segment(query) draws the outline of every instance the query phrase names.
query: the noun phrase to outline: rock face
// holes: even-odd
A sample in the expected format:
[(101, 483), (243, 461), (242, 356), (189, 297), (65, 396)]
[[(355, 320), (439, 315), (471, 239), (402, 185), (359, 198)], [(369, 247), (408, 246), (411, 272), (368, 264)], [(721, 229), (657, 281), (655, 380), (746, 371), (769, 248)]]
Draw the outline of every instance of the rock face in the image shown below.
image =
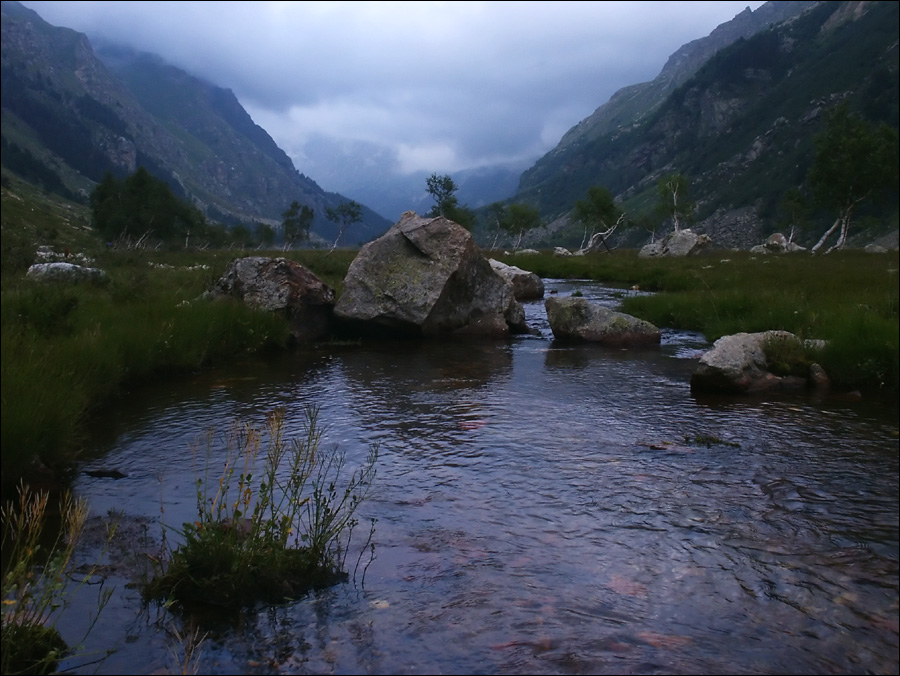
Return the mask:
[(463, 227), (443, 217), (424, 218), (409, 210), (380, 238), (363, 246), (348, 270), (340, 299), (334, 309), (335, 317), (350, 331), (372, 335), (381, 334), (432, 337), (451, 335), (466, 335), (496, 337), (529, 332), (522, 306), (515, 298), (512, 285), (499, 276)]
[(495, 272), (512, 285), (516, 300), (527, 300), (542, 299), (544, 295), (544, 284), (542, 279), (536, 274), (514, 266), (507, 265), (491, 258), (489, 262)]
[(644, 258), (665, 256), (680, 257), (699, 254), (711, 245), (711, 240), (707, 235), (694, 233), (689, 229), (683, 229), (676, 232), (671, 233), (659, 241), (644, 246), (639, 253), (639, 257)]
[(812, 385), (819, 388), (828, 387), (828, 377), (817, 364), (810, 365), (808, 376), (780, 376), (770, 372), (764, 346), (771, 340), (798, 340), (794, 335), (786, 331), (766, 331), (756, 333), (740, 333), (722, 337), (715, 341), (712, 348), (701, 357), (699, 365), (691, 377), (691, 390), (697, 392), (745, 393), (776, 389), (801, 389)]
[(100, 283), (107, 281), (107, 273), (101, 269), (63, 262), (51, 262), (49, 263), (39, 263), (31, 265), (26, 273), (27, 278), (43, 281), (55, 281), (73, 283), (86, 281)]
[(661, 340), (661, 331), (649, 322), (613, 310), (579, 297), (551, 297), (544, 301), (549, 323), (555, 337), (561, 339), (573, 339), (594, 342), (613, 347), (640, 346), (659, 344)]
[(335, 300), (335, 292), (304, 266), (284, 258), (246, 257), (233, 260), (221, 277), (203, 297), (209, 299), (228, 297), (237, 298), (252, 308), (282, 313), (289, 319), (292, 336), (299, 342), (314, 341), (327, 335), (331, 329), (331, 318)]

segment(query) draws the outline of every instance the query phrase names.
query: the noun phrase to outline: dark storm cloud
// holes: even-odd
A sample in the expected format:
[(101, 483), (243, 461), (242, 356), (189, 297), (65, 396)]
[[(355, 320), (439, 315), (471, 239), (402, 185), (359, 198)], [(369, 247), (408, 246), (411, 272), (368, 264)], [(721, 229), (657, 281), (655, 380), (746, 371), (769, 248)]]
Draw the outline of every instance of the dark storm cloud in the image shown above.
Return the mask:
[(677, 47), (705, 35), (749, 6), (754, 10), (760, 2), (79, 2), (24, 2), (49, 22), (151, 51), (196, 75), (233, 90), (247, 110), (294, 159), (301, 171), (310, 159), (305, 146), (313, 137), (364, 143), (389, 150), (402, 172), (423, 169), (450, 171), (502, 161), (537, 157), (551, 149), (566, 131), (607, 101), (620, 87), (653, 79)]

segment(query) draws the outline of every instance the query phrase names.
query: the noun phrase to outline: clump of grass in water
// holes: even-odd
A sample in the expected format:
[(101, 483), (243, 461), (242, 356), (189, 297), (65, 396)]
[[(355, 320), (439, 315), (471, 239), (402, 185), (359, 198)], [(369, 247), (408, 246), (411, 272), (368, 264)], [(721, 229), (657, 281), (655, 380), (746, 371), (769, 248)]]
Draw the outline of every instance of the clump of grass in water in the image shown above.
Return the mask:
[[(218, 477), (211, 477), (208, 446), (205, 475), (197, 479), (198, 521), (183, 524), (181, 544), (169, 550), (159, 572), (144, 587), (145, 598), (187, 605), (248, 606), (258, 602), (278, 602), (298, 596), (311, 589), (332, 584), (348, 578), (345, 566), (353, 531), (358, 524), (355, 512), (371, 488), (378, 452), (377, 445), (371, 448), (366, 462), (339, 487), (346, 457), (335, 449), (327, 452), (321, 448), (322, 434), (316, 407), (308, 407), (304, 438), (290, 441), (283, 439), (284, 411), (280, 409), (269, 415), (264, 430), (244, 424), (229, 435), (224, 469)], [(374, 556), (374, 519), (356, 565), (357, 569), (366, 549)], [(261, 453), (263, 465), (261, 479), (254, 475)]]
[[(60, 500), (62, 527), (48, 547), (44, 534), (49, 496), (46, 491), (36, 492), (21, 484), (18, 490), (19, 499), (17, 504), (11, 501), (2, 507), (2, 548), (4, 556), (4, 567), (2, 581), (2, 637), (0, 659), (3, 674), (45, 674), (55, 672), (60, 660), (78, 654), (81, 648), (68, 645), (56, 628), (61, 612), (65, 609), (73, 555), (88, 515), (86, 503), (73, 499), (69, 493), (64, 493)], [(109, 600), (112, 590), (101, 591), (98, 601), (98, 612), (86, 628), (84, 639), (96, 623), (99, 613)], [(83, 576), (81, 584), (87, 582), (93, 574), (93, 569)], [(114, 536), (114, 525), (108, 534), (108, 540)]]
[(695, 435), (685, 435), (685, 442), (688, 444), (693, 444), (705, 446), (710, 449), (713, 445), (723, 445), (738, 448), (741, 446), (737, 443), (724, 440), (714, 435), (697, 434)]

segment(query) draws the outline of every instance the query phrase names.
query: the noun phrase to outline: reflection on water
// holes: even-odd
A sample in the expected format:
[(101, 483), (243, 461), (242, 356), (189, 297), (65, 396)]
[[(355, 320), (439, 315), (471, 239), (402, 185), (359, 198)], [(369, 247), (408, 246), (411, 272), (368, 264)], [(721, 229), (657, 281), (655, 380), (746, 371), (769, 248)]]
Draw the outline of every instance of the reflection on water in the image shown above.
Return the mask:
[[(280, 607), (269, 607), (203, 624), (211, 633), (200, 651), (201, 673), (887, 673), (898, 670), (898, 425), (896, 407), (870, 402), (813, 401), (803, 395), (698, 400), (690, 394), (689, 379), (704, 341), (699, 335), (666, 333), (659, 349), (628, 351), (554, 342), (539, 302), (526, 305), (529, 321), (541, 333), (500, 343), (401, 343), (341, 347), (203, 373), (190, 381), (143, 390), (121, 404), (97, 432), (96, 452), (85, 467), (115, 467), (129, 476), (117, 481), (83, 476), (76, 487), (99, 516), (114, 508), (147, 524), (149, 536), (158, 535), (161, 501), (169, 524), (194, 518), (193, 445), (209, 430), (241, 420), (259, 423), (275, 406), (287, 409), (289, 434), (300, 434), (306, 404), (320, 405), (327, 438), (360, 464), (373, 443), (381, 448), (376, 484), (359, 517), (376, 519), (376, 556), (364, 577)], [(117, 591), (87, 645), (118, 650), (100, 666), (100, 673), (150, 673), (172, 667), (172, 617), (163, 608), (142, 608), (138, 591), (112, 575)], [(609, 292), (591, 284), (547, 283), (563, 295), (577, 288), (590, 297), (615, 303)], [(82, 620), (68, 619), (73, 633), (89, 610), (90, 593), (78, 592)]]

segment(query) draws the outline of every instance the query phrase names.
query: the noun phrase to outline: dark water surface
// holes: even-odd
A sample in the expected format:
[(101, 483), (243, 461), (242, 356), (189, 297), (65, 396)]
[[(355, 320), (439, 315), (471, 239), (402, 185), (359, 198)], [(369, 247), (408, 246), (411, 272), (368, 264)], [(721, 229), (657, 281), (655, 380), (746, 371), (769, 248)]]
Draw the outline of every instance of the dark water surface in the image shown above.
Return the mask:
[[(363, 521), (376, 517), (376, 558), (361, 577), (288, 604), (206, 622), (209, 635), (196, 654), (200, 673), (557, 674), (896, 674), (898, 670), (898, 414), (895, 405), (802, 395), (697, 399), (688, 382), (705, 343), (701, 335), (666, 333), (659, 348), (631, 351), (554, 343), (540, 302), (526, 305), (529, 322), (543, 334), (496, 343), (390, 343), (348, 347), (240, 364), (136, 392), (106, 415), (85, 469), (114, 468), (128, 475), (118, 480), (82, 475), (75, 486), (97, 516), (115, 509), (159, 540), (161, 503), (168, 524), (195, 519), (194, 444), (210, 428), (225, 429), (231, 421), (263, 422), (269, 410), (285, 407), (289, 437), (301, 434), (306, 404), (317, 404), (328, 444), (336, 444), (358, 466), (374, 442), (381, 449), (373, 491), (358, 513)], [(180, 618), (157, 606), (147, 607), (122, 571), (111, 567), (105, 586), (115, 591), (84, 647), (117, 651), (99, 665), (83, 666), (84, 658), (63, 664), (83, 673), (177, 673), (175, 627), (183, 632)], [(97, 584), (77, 592), (62, 627), (72, 643), (94, 609)], [(609, 291), (584, 283), (546, 282), (563, 296), (578, 287), (589, 297), (615, 302)]]

